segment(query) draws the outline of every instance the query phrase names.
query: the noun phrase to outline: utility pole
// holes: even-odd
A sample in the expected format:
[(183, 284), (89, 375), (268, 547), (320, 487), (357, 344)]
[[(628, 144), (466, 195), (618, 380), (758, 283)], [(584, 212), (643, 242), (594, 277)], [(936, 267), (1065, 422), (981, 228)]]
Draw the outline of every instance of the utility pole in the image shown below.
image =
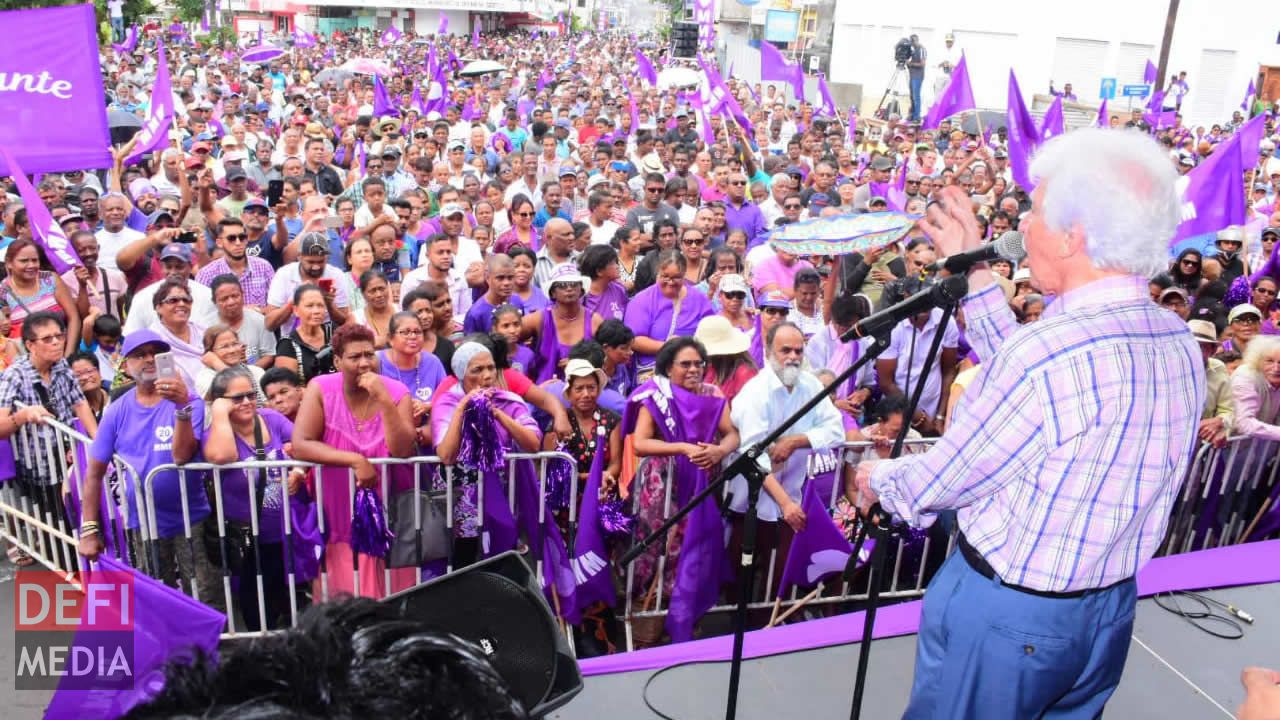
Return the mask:
[[(1169, 0), (1169, 7), (1159, 57), (1156, 84), (1152, 91), (1154, 93), (1162, 90), (1167, 87), (1168, 61), (1180, 0)], [(1155, 108), (1155, 112), (1160, 112), (1160, 108)]]

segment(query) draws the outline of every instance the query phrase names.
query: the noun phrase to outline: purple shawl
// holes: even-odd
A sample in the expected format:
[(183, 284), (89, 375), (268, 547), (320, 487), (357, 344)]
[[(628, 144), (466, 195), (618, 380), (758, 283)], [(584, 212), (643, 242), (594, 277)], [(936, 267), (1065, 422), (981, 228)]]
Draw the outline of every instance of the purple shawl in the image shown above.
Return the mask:
[[(560, 343), (553, 312), (554, 303), (543, 309), (542, 327), (539, 334), (534, 365), (530, 372), (536, 383), (540, 384), (558, 377), (560, 360), (567, 357), (570, 347)], [(588, 310), (585, 315), (584, 341), (592, 339), (591, 314)]]
[[(674, 643), (692, 639), (695, 622), (716, 602), (725, 561), (724, 527), (715, 497), (707, 497), (689, 514), (673, 587), (666, 626)], [(668, 442), (714, 442), (719, 421), (727, 401), (722, 397), (697, 395), (675, 386), (665, 377), (657, 376), (638, 388), (629, 401), (623, 421), (623, 434), (633, 433), (640, 407), (646, 408), (654, 420), (663, 439)], [(710, 482), (709, 474), (695, 466), (685, 456), (675, 456), (674, 501), (681, 506)]]

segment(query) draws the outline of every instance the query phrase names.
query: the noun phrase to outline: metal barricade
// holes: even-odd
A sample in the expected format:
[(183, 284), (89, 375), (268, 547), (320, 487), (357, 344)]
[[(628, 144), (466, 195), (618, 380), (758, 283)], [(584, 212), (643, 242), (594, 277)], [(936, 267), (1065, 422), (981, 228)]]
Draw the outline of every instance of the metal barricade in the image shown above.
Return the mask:
[(1157, 555), (1169, 555), (1244, 542), (1255, 525), (1268, 508), (1268, 498), (1276, 486), (1280, 442), (1240, 436), (1229, 438), (1224, 448), (1201, 443), (1194, 456), (1171, 511), (1165, 540)]
[[(206, 463), (168, 464), (154, 467), (143, 480), (147, 507), (146, 552), (151, 568), (159, 568), (169, 559), (162, 557), (161, 540), (180, 545), (173, 552), (185, 550), (194, 560), (206, 539), (217, 544), (221, 557), (219, 598), (210, 597), (208, 577), (201, 597), (199, 576), (178, 584), (182, 591), (225, 612), (228, 624), (222, 638), (249, 637), (269, 633), (276, 618), (268, 618), (266, 582), (261, 557), (254, 556), (255, 571), (248, 577), (234, 573), (227, 561), (229, 543), (234, 527), (227, 520), (222, 474), (243, 470), (248, 497), (256, 497), (259, 470), (280, 480), (292, 468), (312, 471), (316, 527), (321, 536), (326, 536), (325, 481), (320, 465), (287, 459), (258, 461), (254, 460), (221, 465)], [(286, 590), (288, 594), (288, 626), (294, 626), (310, 598), (320, 603), (338, 595), (337, 586), (354, 588), (354, 593), (380, 598), (455, 570), (452, 551), (438, 574), (430, 573), (423, 562), (411, 568), (392, 568), (382, 561), (381, 589), (362, 587), (360, 557), (354, 553), (350, 582), (334, 577), (327, 561), (319, 561), (319, 573), (313, 581), (301, 584), (295, 579), (292, 543), (294, 535), (292, 504), (301, 501), (282, 489), (280, 494)], [(386, 517), (392, 517), (388, 499), (413, 493), (413, 530), (422, 531), (421, 499), (443, 501), (446, 528), (451, 541), (454, 536), (457, 498), (453, 466), (444, 466), (436, 455), (407, 458), (369, 458), (370, 463), (378, 468), (379, 499)], [(577, 468), (572, 455), (555, 451), (534, 453), (507, 453), (506, 491), (509, 508), (516, 512), (516, 471), (519, 462), (532, 461), (538, 480), (539, 518), (547, 518), (546, 485), (551, 462), (569, 463), (570, 497), (577, 498)], [(169, 472), (177, 473), (182, 519), (181, 533), (175, 538), (161, 538), (156, 501), (156, 477)], [(211, 527), (193, 519), (193, 507), (200, 503), (188, 493), (189, 475), (199, 473), (210, 503)], [(254, 549), (260, 552), (263, 527), (257, 502), (249, 502), (248, 532)], [(254, 583), (258, 607), (246, 607), (236, 597), (235, 587), (244, 582)], [(484, 537), (484, 482), (476, 485), (477, 532)], [(412, 486), (396, 492), (393, 471), (398, 466), (412, 469)], [(570, 502), (568, 510), (569, 531), (565, 543), (571, 558), (578, 503)], [(357, 485), (353, 469), (345, 472), (349, 507), (353, 508)], [(254, 613), (258, 630), (250, 630), (244, 613)], [(442, 489), (433, 489), (431, 482), (437, 473), (443, 473)], [(540, 582), (544, 574), (540, 559), (532, 564)]]
[[(0, 536), (46, 568), (65, 573), (69, 579), (78, 568), (78, 516), (88, 465), (90, 438), (77, 429), (51, 418), (45, 418), (42, 422), (22, 425), (9, 440), (13, 458), (14, 476), (0, 484), (0, 513), (4, 514), (0, 527)], [(125, 562), (136, 564), (137, 560), (129, 541), (130, 509), (125, 499), (129, 487), (137, 487), (137, 474), (129, 464), (117, 456), (109, 463), (103, 479), (104, 490), (100, 504), (101, 526), (110, 551)], [(77, 516), (69, 516), (68, 505)]]
[[(868, 588), (865, 581), (856, 589), (841, 578), (818, 582), (803, 592), (795, 586), (783, 597), (779, 596), (773, 581), (780, 573), (786, 558), (773, 548), (766, 558), (759, 560), (764, 582), (759, 592), (748, 598), (748, 608), (755, 611), (771, 610), (770, 624), (780, 622), (803, 607), (855, 602), (866, 599)], [(664, 622), (669, 609), (668, 574), (674, 575), (675, 567), (668, 569), (667, 541), (653, 545), (658, 550), (651, 585), (638, 589), (635, 564), (625, 568), (624, 625), (627, 650), (636, 649), (636, 621), (648, 623), (650, 633), (654, 632), (652, 623)], [(928, 580), (926, 568), (938, 565), (953, 548), (953, 537), (949, 536), (945, 547), (939, 548), (933, 538), (926, 534), (914, 547), (900, 537), (896, 542), (892, 574), (883, 581), (881, 596), (887, 598), (908, 598), (922, 595)], [(824, 457), (833, 459), (835, 464), (831, 489), (820, 488), (825, 494), (829, 511), (835, 510), (847, 487), (852, 488), (852, 472), (866, 451), (873, 448), (873, 442), (845, 442), (826, 451), (809, 452), (806, 483), (814, 481), (831, 466), (820, 467)], [(674, 484), (672, 476), (674, 464), (670, 464), (664, 480), (661, 521), (677, 510), (673, 498)], [(643, 479), (638, 476), (632, 486), (633, 512), (639, 519)], [(904, 452), (920, 452), (932, 446), (936, 439), (907, 440)], [(730, 612), (737, 608), (735, 603), (721, 602), (708, 609), (707, 614)], [(917, 551), (919, 558), (909, 563), (906, 558)], [(724, 483), (724, 495), (728, 494), (728, 483)], [(731, 558), (731, 564), (736, 568), (737, 558)], [(735, 577), (725, 588), (737, 583)], [(641, 532), (637, 519), (637, 535)]]

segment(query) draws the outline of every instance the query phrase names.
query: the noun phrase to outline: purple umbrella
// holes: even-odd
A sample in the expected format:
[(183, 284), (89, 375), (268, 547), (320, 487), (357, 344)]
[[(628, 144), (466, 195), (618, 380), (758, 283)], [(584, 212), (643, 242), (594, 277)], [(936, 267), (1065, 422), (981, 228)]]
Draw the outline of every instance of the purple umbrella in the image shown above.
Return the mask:
[(262, 44), (246, 49), (241, 55), (241, 61), (249, 63), (267, 63), (284, 55), (286, 51), (283, 48), (267, 44)]

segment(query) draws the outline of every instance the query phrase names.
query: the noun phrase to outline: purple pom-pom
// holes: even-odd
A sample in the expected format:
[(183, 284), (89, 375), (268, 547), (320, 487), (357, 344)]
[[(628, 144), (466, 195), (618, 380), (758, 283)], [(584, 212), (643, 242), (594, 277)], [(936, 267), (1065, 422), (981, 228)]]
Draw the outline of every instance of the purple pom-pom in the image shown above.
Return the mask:
[(355, 494), (353, 515), (351, 527), (351, 546), (353, 551), (376, 557), (382, 558), (388, 555), (394, 535), (388, 528), (385, 515), (378, 497), (372, 490), (365, 488), (358, 488)]
[(1250, 302), (1252, 298), (1252, 292), (1248, 277), (1242, 275), (1235, 278), (1232, 282), (1224, 298), (1223, 303), (1227, 308), (1232, 308), (1236, 306)]
[(506, 449), (498, 438), (502, 437), (489, 396), (482, 394), (473, 398), (464, 412), (462, 436), (457, 460), (459, 464), (488, 473), (502, 470), (505, 466)]
[[(546, 504), (553, 511), (568, 509), (570, 500), (571, 475), (574, 471), (572, 463), (562, 460), (554, 460), (548, 464), (545, 490)], [(564, 451), (563, 445), (559, 450)]]
[(633, 518), (626, 512), (625, 503), (620, 497), (614, 496), (607, 500), (600, 501), (598, 507), (600, 523), (607, 536), (611, 539), (621, 539), (630, 536), (632, 530)]

